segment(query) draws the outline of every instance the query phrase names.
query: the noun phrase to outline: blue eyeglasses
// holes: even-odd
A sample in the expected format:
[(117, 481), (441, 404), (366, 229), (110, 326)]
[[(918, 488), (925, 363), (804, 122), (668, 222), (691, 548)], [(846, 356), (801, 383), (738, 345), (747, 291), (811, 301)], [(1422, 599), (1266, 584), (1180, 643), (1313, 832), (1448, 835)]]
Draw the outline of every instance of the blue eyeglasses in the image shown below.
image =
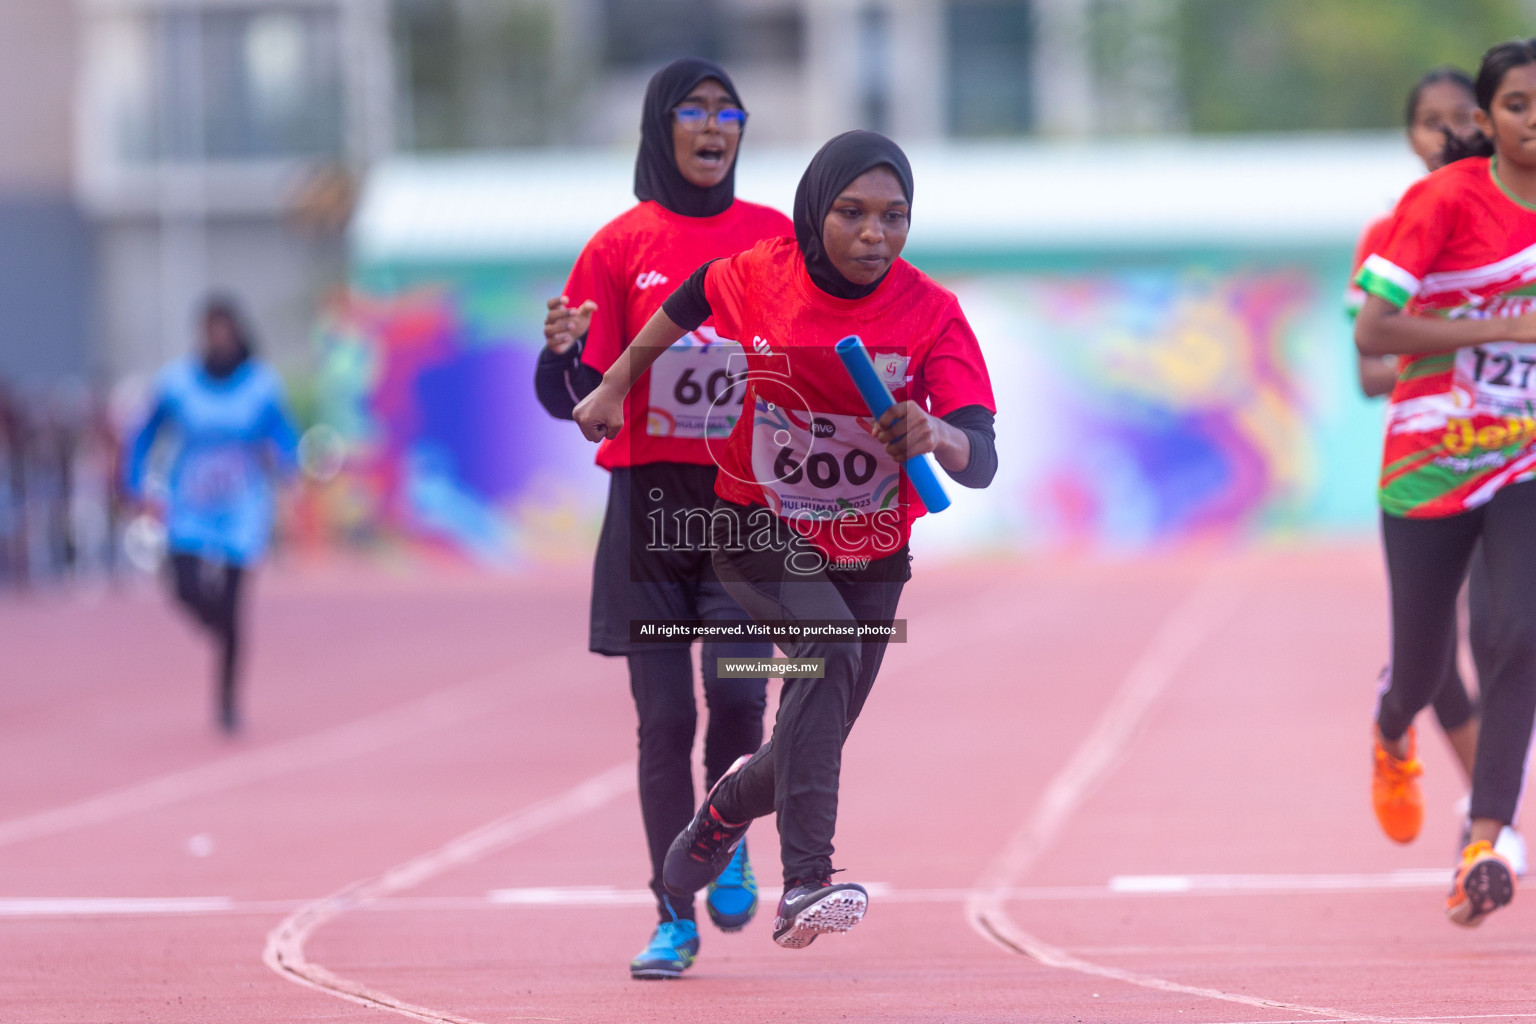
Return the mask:
[(738, 134), (743, 130), (747, 115), (745, 111), (736, 107), (724, 107), (712, 115), (707, 108), (696, 104), (685, 104), (674, 108), (673, 112), (678, 124), (689, 132), (699, 132), (704, 130), (712, 116), (719, 131), (726, 134)]

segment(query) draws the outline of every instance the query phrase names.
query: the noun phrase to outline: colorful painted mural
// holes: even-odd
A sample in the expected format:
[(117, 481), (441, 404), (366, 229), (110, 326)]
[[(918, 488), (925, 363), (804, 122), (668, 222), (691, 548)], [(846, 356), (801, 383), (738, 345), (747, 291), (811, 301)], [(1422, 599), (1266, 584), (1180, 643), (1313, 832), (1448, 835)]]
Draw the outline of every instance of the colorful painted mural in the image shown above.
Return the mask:
[[(1100, 262), (1055, 271), (1048, 263), (934, 273), (960, 296), (987, 354), (998, 402), (999, 478), (986, 492), (956, 491), (954, 509), (924, 525), (917, 542), (936, 552), (1069, 546), (1116, 550), (1209, 537), (1368, 530), (1373, 519), (1372, 484), (1380, 417), (1354, 390), (1352, 351), (1337, 299), (1343, 267), (1323, 256), (1245, 261), (1239, 256)], [(345, 442), (348, 469), (336, 483), (337, 509), (355, 529), (397, 530), (493, 565), (585, 549), (601, 513), (604, 479), (572, 424), (551, 420), (534, 400), (531, 383), (545, 295), (560, 285), (557, 272), (544, 268), (481, 268), (379, 273), (332, 305), (316, 333), (322, 354), (322, 417)]]
[(389, 297), (350, 292), (336, 297), (319, 323), (321, 419), (335, 430), (346, 453), (345, 469), (332, 485), (330, 518), (352, 536), (391, 531), (459, 551), (486, 565), (507, 567), (526, 557), (555, 554), (586, 534), (599, 471), (586, 466), (592, 452), (569, 425), (552, 421), (533, 399), (531, 383), (538, 349), (525, 338), (501, 334), (497, 321), (471, 315), (462, 297), (449, 287), (419, 286)]
[(1357, 394), (1347, 325), (1336, 310), (1337, 278), (1306, 264), (1249, 267), (1173, 263), (1069, 273), (985, 274), (949, 278), (981, 337), (997, 393), (1001, 478), (961, 532), (1010, 546), (1073, 545), (1120, 548), (1212, 536), (1366, 528), (1372, 520), (1371, 491), (1380, 433), (1379, 415)]

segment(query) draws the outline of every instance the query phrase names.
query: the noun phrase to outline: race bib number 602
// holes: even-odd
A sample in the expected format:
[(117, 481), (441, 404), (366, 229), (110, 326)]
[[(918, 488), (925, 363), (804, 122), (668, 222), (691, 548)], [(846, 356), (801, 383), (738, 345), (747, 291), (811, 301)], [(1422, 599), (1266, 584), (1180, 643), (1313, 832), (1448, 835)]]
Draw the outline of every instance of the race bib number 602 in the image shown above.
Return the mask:
[(647, 433), (652, 436), (696, 439), (723, 437), (729, 434), (740, 415), (746, 391), (745, 372), (733, 376), (729, 363), (730, 355), (736, 354), (740, 366), (743, 351), (737, 342), (719, 337), (711, 328), (702, 327), (687, 334), (658, 357), (651, 367), (648, 403)]

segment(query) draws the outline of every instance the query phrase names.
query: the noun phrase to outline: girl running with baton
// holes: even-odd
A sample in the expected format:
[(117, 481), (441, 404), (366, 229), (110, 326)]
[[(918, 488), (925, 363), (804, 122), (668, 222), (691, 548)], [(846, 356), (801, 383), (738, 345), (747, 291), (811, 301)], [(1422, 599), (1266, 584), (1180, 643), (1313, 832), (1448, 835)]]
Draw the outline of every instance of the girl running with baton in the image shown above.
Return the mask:
[[(900, 466), (908, 458), (929, 452), (955, 481), (984, 488), (996, 472), (992, 392), (980, 349), (955, 297), (899, 258), (908, 233), (914, 181), (906, 155), (878, 132), (856, 131), (837, 136), (818, 151), (796, 189), (793, 239), (776, 239), (699, 268), (657, 313), (574, 415), (589, 440), (614, 437), (624, 424), (624, 397), (652, 360), (706, 315), (743, 342), (747, 370), (746, 412), (716, 450), (720, 465), (711, 531), (714, 565), (729, 591), (756, 620), (889, 622), (910, 572), (907, 546), (912, 520), (925, 512)], [(664, 876), (668, 890), (684, 894), (702, 888), (724, 868), (752, 819), (776, 812), (785, 889), (772, 934), (780, 946), (802, 948), (823, 932), (845, 931), (863, 917), (868, 895), (858, 884), (831, 882), (842, 747), (873, 686), (888, 639), (878, 634), (849, 643), (817, 638), (779, 643), (791, 658), (821, 660), (823, 678), (786, 677), (772, 737), (757, 753), (740, 761), (718, 782), (667, 855)], [(849, 334), (860, 334), (897, 403), (874, 422), (834, 347)]]

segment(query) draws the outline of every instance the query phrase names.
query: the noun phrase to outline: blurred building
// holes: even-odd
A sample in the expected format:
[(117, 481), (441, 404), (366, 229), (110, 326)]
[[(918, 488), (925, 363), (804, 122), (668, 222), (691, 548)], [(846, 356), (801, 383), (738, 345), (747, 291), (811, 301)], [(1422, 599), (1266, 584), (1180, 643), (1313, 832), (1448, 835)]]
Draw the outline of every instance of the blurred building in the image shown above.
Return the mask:
[(79, 59), (71, 7), (56, 0), (8, 0), (0, 5), (0, 377), (58, 376), (83, 370), (90, 360), (92, 269), (90, 230), (75, 200), (73, 188), (72, 81)]
[(230, 290), (247, 302), (264, 340), (281, 361), (305, 347), (318, 293), (345, 278), (344, 230), (356, 184), (368, 163), (391, 148), (395, 84), (390, 68), (388, 0), (3, 0), (0, 17), (0, 377), (45, 383), (67, 377), (109, 381), (129, 370), (145, 369), (189, 348), (197, 300), (209, 289)]
[(876, 127), (908, 141), (1045, 134), (1086, 135), (1101, 129), (1163, 130), (1182, 126), (1170, 43), (1177, 0), (394, 0), (395, 31), (403, 78), (401, 138), (406, 149), (442, 149), (628, 142), (637, 132), (639, 98), (649, 75), (666, 60), (689, 54), (716, 58), (727, 66), (752, 109), (754, 138), (770, 143), (819, 141), (851, 127)]
[(345, 222), (366, 169), (388, 152), (633, 146), (644, 82), (659, 64), (687, 53), (718, 58), (731, 70), (752, 112), (752, 145), (805, 148), (851, 126), (883, 129), (907, 143), (1036, 136), (1089, 140), (1106, 134), (1387, 127), (1395, 123), (1402, 94), (1422, 68), (1450, 59), (1468, 65), (1486, 44), (1525, 26), (1536, 0), (1402, 0), (1404, 34), (1376, 32), (1373, 5), (1307, 0), (0, 0), (0, 268), (0, 375), (113, 379), (186, 350), (196, 301), (208, 289), (231, 290), (246, 300), (270, 353), (281, 362), (301, 361), (319, 297), (346, 277)]
[[(392, 93), (385, 0), (79, 0), (73, 5), (79, 72), (75, 89), (74, 177), (79, 203), (94, 227), (100, 370), (109, 376), (153, 366), (189, 348), (197, 302), (210, 290), (231, 292), (247, 304), (266, 348), (279, 362), (290, 361), (305, 347), (318, 296), (345, 277), (344, 229), (357, 179), (371, 160), (391, 148)], [(26, 0), (39, 6), (66, 7), (52, 0)]]

